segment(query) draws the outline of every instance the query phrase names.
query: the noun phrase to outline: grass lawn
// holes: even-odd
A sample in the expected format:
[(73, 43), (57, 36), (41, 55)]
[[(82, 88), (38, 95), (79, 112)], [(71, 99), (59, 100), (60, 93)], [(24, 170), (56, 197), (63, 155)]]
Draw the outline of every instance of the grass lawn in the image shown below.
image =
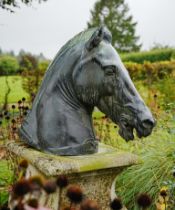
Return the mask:
[[(22, 80), (21, 76), (8, 76), (8, 79), (11, 90), (10, 95), (9, 93), (8, 103), (14, 103), (16, 102), (23, 97), (28, 97), (28, 95), (22, 87)], [(7, 89), (5, 81), (5, 76), (0, 76), (0, 104), (3, 103), (5, 94)]]

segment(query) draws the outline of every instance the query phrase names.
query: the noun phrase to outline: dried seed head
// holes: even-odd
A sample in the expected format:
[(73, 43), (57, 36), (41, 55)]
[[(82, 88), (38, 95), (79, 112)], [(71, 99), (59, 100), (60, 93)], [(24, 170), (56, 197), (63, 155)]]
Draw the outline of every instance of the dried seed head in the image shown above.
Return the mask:
[(4, 114), (5, 116), (8, 115), (8, 111), (4, 111)]
[(19, 165), (21, 168), (25, 168), (25, 170), (28, 166), (28, 161), (24, 159), (19, 162)]
[(56, 183), (58, 187), (63, 188), (67, 186), (68, 184), (68, 180), (67, 176), (63, 175), (59, 175), (56, 180)]
[(41, 187), (43, 187), (43, 181), (42, 177), (38, 176), (33, 176), (29, 178), (29, 181), (32, 191), (39, 190), (40, 190)]
[(122, 202), (120, 198), (115, 198), (112, 202), (111, 200), (110, 207), (111, 209), (114, 210), (120, 210), (124, 207), (123, 206)]
[(100, 209), (96, 201), (92, 201), (92, 200), (87, 199), (83, 201), (80, 207), (80, 210), (99, 210)]
[(30, 192), (31, 188), (30, 189), (30, 185), (28, 181), (28, 180), (23, 179), (19, 181), (15, 184), (14, 185), (12, 189), (13, 193), (17, 196), (23, 196), (28, 193)]
[(6, 116), (5, 118), (6, 120), (10, 120), (10, 116)]
[(15, 109), (16, 106), (14, 105), (12, 105), (12, 109)]
[(29, 199), (27, 203), (27, 205), (33, 208), (37, 209), (39, 204), (37, 199)]
[(1, 210), (10, 210), (10, 208), (8, 206), (4, 205), (5, 206), (1, 206), (0, 209)]
[(164, 189), (160, 191), (160, 195), (165, 198), (168, 194), (167, 191), (168, 190), (164, 190)]
[(26, 111), (30, 109), (29, 108), (27, 105), (25, 108)]
[(146, 208), (150, 207), (152, 203), (152, 199), (150, 197), (147, 193), (141, 193), (137, 198), (137, 202), (138, 206), (142, 208)]
[(25, 110), (23, 114), (25, 117), (27, 114), (27, 112)]
[(83, 197), (83, 193), (81, 188), (77, 185), (73, 185), (69, 186), (69, 187), (67, 191), (67, 194), (66, 194), (68, 198), (69, 198), (71, 202), (78, 203), (80, 203), (82, 201)]
[(50, 181), (46, 181), (43, 185), (43, 189), (49, 194), (54, 193), (56, 190), (57, 186), (55, 181), (49, 180)]
[(18, 129), (15, 127), (12, 128), (14, 132), (15, 131)]
[(14, 124), (16, 123), (16, 120), (14, 119), (13, 118), (11, 122)]
[(14, 210), (25, 210), (24, 205), (22, 203), (18, 203), (13, 209)]

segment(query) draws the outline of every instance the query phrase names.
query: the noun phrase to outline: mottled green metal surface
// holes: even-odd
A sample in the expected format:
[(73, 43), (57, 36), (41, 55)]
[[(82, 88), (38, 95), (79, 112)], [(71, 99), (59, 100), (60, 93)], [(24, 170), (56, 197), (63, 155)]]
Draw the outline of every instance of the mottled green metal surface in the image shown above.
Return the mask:
[(130, 153), (124, 152), (117, 150), (113, 147), (102, 144), (99, 145), (99, 149), (98, 153), (90, 155), (76, 156), (58, 156), (41, 152), (30, 147), (20, 142), (8, 142), (7, 145), (8, 150), (13, 153), (17, 156), (26, 159), (43, 174), (46, 176), (55, 176), (59, 174), (66, 174), (81, 173), (91, 171), (96, 171), (101, 169), (114, 168), (118, 168), (138, 163), (138, 157), (135, 155)]

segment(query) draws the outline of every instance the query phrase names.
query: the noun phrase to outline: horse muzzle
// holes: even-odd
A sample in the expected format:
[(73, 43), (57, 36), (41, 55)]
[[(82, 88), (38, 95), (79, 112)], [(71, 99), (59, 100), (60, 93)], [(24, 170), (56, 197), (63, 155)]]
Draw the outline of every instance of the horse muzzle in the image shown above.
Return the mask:
[(143, 119), (142, 121), (138, 122), (136, 127), (137, 135), (139, 138), (144, 137), (146, 137), (150, 135), (152, 131), (156, 124), (156, 122), (153, 118), (152, 116), (151, 118)]
[(150, 113), (149, 112), (149, 117), (146, 117), (142, 114), (140, 118), (138, 117), (137, 119), (133, 119), (129, 121), (125, 119), (123, 119), (118, 123), (119, 127), (119, 135), (127, 141), (132, 140), (134, 140), (134, 136), (133, 132), (135, 128), (138, 137), (140, 138), (149, 136), (151, 133), (156, 124), (155, 120), (154, 119)]

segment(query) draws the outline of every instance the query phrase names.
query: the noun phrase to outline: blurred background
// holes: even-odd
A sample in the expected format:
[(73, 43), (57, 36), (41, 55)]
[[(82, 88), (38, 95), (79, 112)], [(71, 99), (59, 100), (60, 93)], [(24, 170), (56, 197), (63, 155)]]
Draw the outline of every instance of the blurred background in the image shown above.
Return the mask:
[[(167, 199), (160, 200), (161, 198), (159, 193), (166, 184), (166, 189), (171, 189), (171, 193), (175, 193), (175, 185), (173, 181), (172, 172), (174, 168), (175, 155), (174, 151), (175, 141), (175, 29), (174, 25), (175, 17), (175, 0), (154, 0), (150, 1), (144, 0), (73, 0), (0, 0), (0, 131), (1, 145), (10, 138), (15, 139), (17, 134), (17, 129), (30, 108), (37, 91), (41, 83), (48, 66), (58, 51), (68, 40), (81, 31), (104, 24), (109, 28), (113, 36), (113, 45), (120, 55), (136, 87), (148, 106), (152, 111), (157, 121), (157, 125), (152, 135), (145, 139), (140, 140), (136, 137), (135, 141), (127, 143), (116, 134), (117, 127), (105, 116), (96, 109), (93, 116), (94, 124), (97, 136), (102, 142), (109, 144), (120, 150), (124, 150), (132, 152), (139, 155), (143, 160), (142, 164), (134, 168), (124, 172), (119, 180), (117, 191), (129, 209), (134, 209), (135, 202), (134, 198), (140, 191), (147, 192), (152, 196), (154, 203), (150, 209), (166, 210), (166, 201), (169, 209), (173, 209), (175, 204), (174, 196), (170, 193)], [(1, 161), (3, 174), (5, 170), (10, 174), (6, 166), (6, 162)], [(4, 203), (7, 199), (8, 192), (2, 193)], [(0, 153), (0, 161), (5, 156), (4, 148)], [(11, 181), (11, 176), (7, 179), (7, 183)], [(4, 181), (1, 180), (1, 169), (0, 172), (0, 183)], [(11, 120), (16, 119), (16, 125)], [(170, 179), (172, 184), (167, 184)], [(133, 189), (133, 183), (136, 183)]]

